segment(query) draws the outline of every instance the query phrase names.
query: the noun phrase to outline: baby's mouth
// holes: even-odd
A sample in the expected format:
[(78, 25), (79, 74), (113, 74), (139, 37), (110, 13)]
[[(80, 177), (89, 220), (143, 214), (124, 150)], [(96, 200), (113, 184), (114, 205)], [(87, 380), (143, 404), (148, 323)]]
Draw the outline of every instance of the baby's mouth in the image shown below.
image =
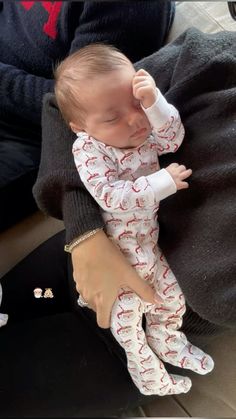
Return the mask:
[(131, 135), (131, 138), (134, 138), (139, 137), (145, 134), (146, 132), (146, 128), (140, 128), (142, 129), (137, 129), (139, 130), (135, 131), (135, 133)]

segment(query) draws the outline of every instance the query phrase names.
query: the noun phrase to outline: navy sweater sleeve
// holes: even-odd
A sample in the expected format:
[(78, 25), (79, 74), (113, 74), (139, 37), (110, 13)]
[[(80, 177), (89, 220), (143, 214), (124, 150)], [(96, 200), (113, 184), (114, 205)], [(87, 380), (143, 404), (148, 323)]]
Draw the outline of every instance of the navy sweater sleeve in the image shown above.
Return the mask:
[(63, 219), (66, 229), (66, 239), (68, 243), (77, 236), (89, 230), (100, 227), (103, 227), (103, 223), (98, 205), (87, 191), (81, 181), (75, 166), (72, 154), (72, 145), (75, 139), (75, 134), (70, 131), (63, 120), (57, 106), (54, 94), (47, 94), (44, 99), (42, 118), (42, 156), (37, 181), (33, 189), (34, 196), (41, 210), (56, 218)]
[(40, 77), (30, 74), (11, 65), (0, 63), (0, 97), (5, 99), (0, 101), (0, 115), (12, 114), (13, 115), (19, 116), (34, 123), (39, 125), (41, 120), (41, 116), (42, 100), (45, 93), (52, 92), (54, 88), (54, 84), (53, 80)]
[(175, 7), (173, 2), (160, 0), (156, 1), (150, 0), (138, 1), (134, 3), (132, 0), (126, 1), (110, 1), (95, 2), (91, 1), (84, 2), (84, 7), (80, 17), (78, 26), (76, 30), (74, 39), (71, 45), (71, 53), (83, 47), (90, 43), (101, 42), (112, 44), (121, 50), (133, 63), (155, 52), (162, 47), (170, 28), (174, 14)]

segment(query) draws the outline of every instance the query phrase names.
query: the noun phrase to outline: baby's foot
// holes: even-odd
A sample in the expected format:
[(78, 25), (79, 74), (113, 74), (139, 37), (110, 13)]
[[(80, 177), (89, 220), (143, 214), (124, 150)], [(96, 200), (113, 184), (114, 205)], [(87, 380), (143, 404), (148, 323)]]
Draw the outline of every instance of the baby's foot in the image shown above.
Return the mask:
[(6, 325), (6, 324), (8, 320), (8, 316), (9, 315), (0, 313), (0, 327)]
[(173, 385), (170, 389), (167, 394), (176, 394), (187, 393), (190, 389), (192, 385), (192, 382), (190, 378), (188, 377), (184, 377), (177, 375), (170, 374), (170, 377)]
[(177, 366), (179, 366), (183, 368), (189, 369), (199, 374), (204, 375), (212, 371), (214, 367), (214, 362), (210, 355), (209, 355), (205, 353), (199, 348), (195, 346), (188, 342), (188, 343), (178, 356), (178, 362)]
[(190, 389), (192, 385), (190, 378), (176, 375), (169, 374), (167, 379), (162, 381), (152, 380), (143, 381), (143, 379), (141, 383), (135, 383), (139, 389), (142, 394), (147, 395), (159, 395), (159, 396), (179, 394), (183, 393), (187, 393)]
[(201, 349), (195, 346), (188, 342), (184, 347), (181, 352), (176, 351), (172, 350), (173, 351), (169, 350), (165, 352), (159, 353), (160, 358), (166, 362), (171, 364), (185, 369), (189, 369), (199, 374), (204, 375), (212, 371), (214, 367), (214, 362), (212, 358), (208, 354), (204, 353)]

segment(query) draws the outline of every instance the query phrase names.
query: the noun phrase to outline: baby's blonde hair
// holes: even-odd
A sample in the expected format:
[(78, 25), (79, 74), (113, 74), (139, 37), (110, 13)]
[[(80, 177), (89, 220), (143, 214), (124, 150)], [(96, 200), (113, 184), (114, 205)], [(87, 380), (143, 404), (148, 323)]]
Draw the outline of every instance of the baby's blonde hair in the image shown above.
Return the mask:
[(57, 103), (63, 117), (68, 124), (73, 121), (80, 121), (82, 124), (86, 113), (85, 107), (81, 104), (79, 88), (81, 86), (86, 87), (86, 83), (97, 76), (103, 74), (116, 70), (120, 67), (128, 63), (132, 65), (129, 59), (120, 51), (112, 45), (108, 45), (96, 43), (86, 46), (65, 58), (56, 68), (54, 72), (55, 84), (55, 92)]

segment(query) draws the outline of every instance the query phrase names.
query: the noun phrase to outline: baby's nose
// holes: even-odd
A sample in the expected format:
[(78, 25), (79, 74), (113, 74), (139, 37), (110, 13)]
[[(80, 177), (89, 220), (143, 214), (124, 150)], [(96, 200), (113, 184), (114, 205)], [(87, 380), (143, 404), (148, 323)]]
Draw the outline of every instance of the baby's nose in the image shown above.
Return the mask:
[(128, 124), (131, 126), (138, 125), (141, 121), (142, 123), (142, 118), (143, 118), (141, 113), (140, 110), (136, 109), (135, 109), (130, 112), (129, 111), (128, 120)]

